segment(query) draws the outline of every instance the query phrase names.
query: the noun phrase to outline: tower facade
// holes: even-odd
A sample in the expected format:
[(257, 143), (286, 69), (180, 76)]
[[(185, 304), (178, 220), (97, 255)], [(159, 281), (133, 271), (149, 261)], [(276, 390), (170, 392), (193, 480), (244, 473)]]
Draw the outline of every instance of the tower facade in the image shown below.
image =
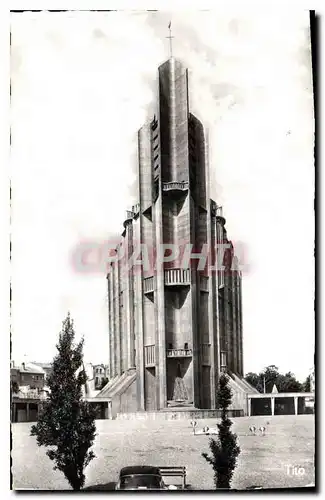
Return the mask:
[(108, 287), (110, 349), (109, 363), (110, 379), (122, 380), (132, 376), (132, 391), (128, 385), (128, 402), (124, 402), (124, 411), (151, 411), (180, 406), (208, 409), (216, 408), (216, 389), (220, 372), (224, 370), (243, 377), (243, 356), (241, 274), (236, 268), (232, 245), (228, 240), (221, 208), (210, 198), (208, 148), (203, 125), (190, 111), (188, 92), (188, 71), (181, 63), (172, 57), (159, 67), (158, 99), (155, 116), (141, 128), (138, 134), (139, 184), (139, 204), (128, 211), (116, 260), (111, 263), (107, 277)]

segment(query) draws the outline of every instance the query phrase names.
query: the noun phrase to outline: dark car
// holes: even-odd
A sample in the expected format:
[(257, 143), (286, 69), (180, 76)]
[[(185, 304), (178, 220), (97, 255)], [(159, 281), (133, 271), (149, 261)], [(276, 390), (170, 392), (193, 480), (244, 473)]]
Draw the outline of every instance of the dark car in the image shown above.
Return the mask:
[(117, 490), (163, 490), (174, 489), (174, 487), (167, 486), (164, 482), (159, 468), (151, 466), (129, 466), (121, 469), (118, 481), (115, 488)]

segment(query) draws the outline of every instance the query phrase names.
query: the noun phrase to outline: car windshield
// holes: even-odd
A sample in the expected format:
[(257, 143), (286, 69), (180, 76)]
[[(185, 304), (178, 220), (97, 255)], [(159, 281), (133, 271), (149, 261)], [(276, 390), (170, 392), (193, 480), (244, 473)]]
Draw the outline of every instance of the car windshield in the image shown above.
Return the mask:
[(138, 488), (155, 489), (160, 489), (161, 483), (161, 478), (156, 475), (133, 475), (129, 476), (125, 476), (121, 477), (120, 482), (120, 489)]

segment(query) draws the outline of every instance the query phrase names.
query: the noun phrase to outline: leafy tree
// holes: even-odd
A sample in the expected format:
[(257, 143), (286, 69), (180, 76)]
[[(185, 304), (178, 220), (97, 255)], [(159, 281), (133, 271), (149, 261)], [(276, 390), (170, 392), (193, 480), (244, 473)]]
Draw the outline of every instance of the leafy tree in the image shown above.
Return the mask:
[(303, 384), (303, 391), (306, 392), (311, 392), (311, 377), (309, 374), (308, 376)]
[[(269, 393), (270, 392), (272, 391), (274, 384), (277, 385), (277, 381), (279, 374), (278, 369), (275, 365), (271, 365), (267, 367), (259, 374), (263, 387), (263, 391), (261, 392), (264, 392), (264, 379), (265, 381), (265, 392)], [(278, 387), (279, 392), (281, 392), (279, 389)]]
[(264, 383), (265, 385), (265, 392), (269, 394), (272, 390), (274, 385), (275, 384), (279, 392), (301, 392), (303, 389), (303, 385), (298, 381), (296, 379), (293, 373), (289, 372), (284, 375), (278, 372), (278, 368), (274, 365), (270, 365), (263, 370), (258, 374), (250, 372), (245, 376), (245, 380), (248, 382), (260, 392), (263, 393), (264, 391)]
[(303, 388), (303, 385), (298, 381), (296, 379), (293, 373), (289, 372), (287, 374), (283, 375), (280, 374), (278, 378), (278, 382), (277, 383), (279, 392), (302, 392)]
[(88, 403), (82, 400), (82, 387), (86, 383), (87, 377), (83, 368), (83, 340), (77, 344), (74, 343), (75, 335), (73, 324), (69, 314), (64, 322), (57, 346), (58, 352), (53, 361), (53, 368), (48, 380), (48, 385), (50, 390), (49, 398), (43, 405), (37, 424), (32, 426), (31, 435), (36, 437), (38, 446), (52, 447), (47, 452), (48, 457), (55, 462), (54, 468), (62, 472), (74, 490), (79, 490), (83, 487), (85, 480), (84, 471), (86, 467), (95, 456), (89, 449), (93, 444), (95, 436), (95, 414)]
[(263, 383), (259, 374), (251, 372), (250, 372), (246, 374), (245, 379), (251, 386), (255, 388), (260, 392), (264, 392), (263, 387)]
[(219, 431), (217, 440), (211, 438), (209, 441), (209, 446), (212, 456), (208, 456), (207, 452), (201, 454), (212, 467), (214, 471), (214, 481), (216, 489), (225, 488), (230, 488), (232, 477), (237, 464), (237, 458), (240, 452), (240, 448), (237, 444), (237, 435), (231, 432), (232, 421), (227, 417), (227, 411), (231, 403), (232, 395), (229, 385), (229, 377), (225, 374), (221, 374), (219, 381), (219, 385), (217, 395), (217, 405), (221, 412), (221, 423), (217, 425)]

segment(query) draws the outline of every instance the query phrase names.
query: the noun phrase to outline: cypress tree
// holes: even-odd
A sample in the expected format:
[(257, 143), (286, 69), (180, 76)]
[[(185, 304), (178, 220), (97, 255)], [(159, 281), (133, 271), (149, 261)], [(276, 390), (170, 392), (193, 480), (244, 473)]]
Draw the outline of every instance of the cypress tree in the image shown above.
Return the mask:
[(212, 467), (214, 472), (214, 477), (215, 489), (229, 489), (234, 471), (237, 465), (237, 458), (240, 453), (240, 449), (237, 443), (237, 435), (231, 431), (232, 422), (228, 417), (227, 412), (232, 400), (232, 393), (229, 384), (229, 377), (224, 373), (220, 375), (217, 396), (217, 406), (221, 411), (221, 422), (217, 426), (219, 431), (217, 439), (210, 438), (209, 445), (211, 456), (206, 453), (201, 454)]
[(45, 401), (39, 415), (37, 424), (32, 426), (31, 435), (36, 437), (37, 445), (51, 448), (46, 452), (48, 456), (55, 464), (54, 468), (62, 472), (74, 490), (79, 490), (83, 487), (85, 480), (84, 470), (95, 456), (92, 450), (89, 450), (93, 444), (96, 430), (95, 421), (95, 414), (88, 404), (82, 397), (82, 388), (88, 379), (83, 368), (83, 339), (75, 345), (75, 334), (72, 320), (69, 314), (65, 320), (56, 347), (58, 352), (53, 361), (52, 371), (48, 380), (48, 384), (50, 392), (49, 399)]

